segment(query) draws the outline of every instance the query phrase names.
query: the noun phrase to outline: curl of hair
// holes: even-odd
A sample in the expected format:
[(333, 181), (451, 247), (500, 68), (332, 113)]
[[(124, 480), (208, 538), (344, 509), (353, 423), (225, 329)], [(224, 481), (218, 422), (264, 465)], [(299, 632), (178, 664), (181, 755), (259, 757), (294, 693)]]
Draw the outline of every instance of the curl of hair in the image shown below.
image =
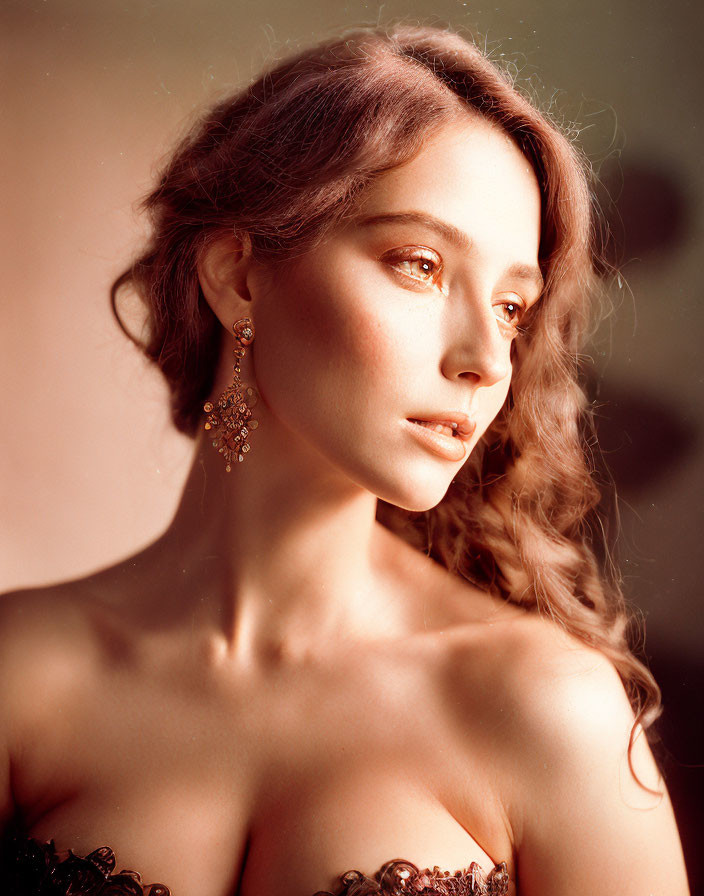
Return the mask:
[(277, 266), (312, 247), (354, 209), (358, 197), (376, 176), (413, 158), (432, 129), (467, 114), (479, 114), (509, 134), (533, 166), (543, 198), (539, 262), (546, 282), (544, 294), (525, 319), (525, 331), (514, 343), (512, 385), (505, 405), (438, 506), (419, 515), (379, 502), (378, 519), (456, 574), (494, 594), (544, 614), (610, 658), (622, 678), (635, 713), (628, 758), (638, 726), (647, 731), (660, 713), (660, 691), (651, 673), (629, 648), (630, 617), (610, 556), (599, 514), (600, 491), (595, 482), (592, 412), (579, 382), (580, 350), (594, 321), (594, 227), (587, 164), (563, 132), (516, 88), (511, 78), (470, 42), (455, 33), (436, 28), (399, 25), (389, 29), (361, 29), (289, 58), (239, 93), (222, 100), (203, 117), (176, 149), (143, 206), (150, 216), (153, 232), (147, 250), (114, 282), (110, 296), (118, 322), (117, 297), (122, 287), (134, 288), (149, 310), (149, 337), (141, 349), (160, 368), (170, 388), (173, 421), (180, 431), (194, 435), (214, 380), (222, 329), (202, 296), (196, 266), (205, 247), (226, 233), (248, 234), (255, 259)]

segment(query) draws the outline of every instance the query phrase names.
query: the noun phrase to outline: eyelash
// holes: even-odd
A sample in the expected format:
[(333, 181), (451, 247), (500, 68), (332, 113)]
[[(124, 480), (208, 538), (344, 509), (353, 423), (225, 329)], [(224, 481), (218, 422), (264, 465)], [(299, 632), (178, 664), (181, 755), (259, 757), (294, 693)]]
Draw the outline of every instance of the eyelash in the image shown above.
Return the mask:
[(390, 253), (383, 258), (398, 270), (398, 265), (406, 263), (421, 262), (435, 267), (431, 277), (427, 279), (420, 277), (416, 277), (404, 271), (400, 272), (411, 279), (421, 283), (435, 283), (442, 272), (443, 267), (435, 253), (428, 249), (409, 248), (395, 250), (394, 253)]
[[(383, 259), (405, 277), (420, 284), (430, 283), (435, 285), (443, 269), (442, 263), (431, 249), (409, 248), (396, 250), (382, 257)], [(521, 300), (499, 303), (503, 306), (514, 306), (517, 314), (509, 320), (504, 319), (503, 322), (518, 333), (522, 333), (526, 330), (519, 325), (526, 312), (525, 304)], [(398, 266), (405, 263), (410, 264), (414, 262), (419, 262), (436, 267), (429, 278), (416, 277), (406, 271), (401, 271)]]

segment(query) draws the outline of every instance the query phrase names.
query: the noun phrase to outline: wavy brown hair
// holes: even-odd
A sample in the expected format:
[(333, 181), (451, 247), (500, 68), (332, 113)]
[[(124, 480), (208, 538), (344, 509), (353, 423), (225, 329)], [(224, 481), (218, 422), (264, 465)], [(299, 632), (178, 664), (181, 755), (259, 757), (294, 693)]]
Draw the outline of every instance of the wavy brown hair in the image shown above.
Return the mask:
[(594, 231), (587, 163), (560, 129), (517, 89), (511, 78), (467, 39), (443, 29), (400, 25), (389, 29), (356, 30), (284, 61), (246, 88), (209, 109), (177, 147), (143, 205), (152, 220), (152, 237), (147, 249), (113, 284), (111, 295), (116, 316), (118, 292), (127, 285), (137, 292), (149, 311), (149, 334), (142, 350), (158, 365), (170, 386), (173, 421), (180, 431), (193, 435), (199, 425), (202, 405), (212, 389), (223, 331), (201, 294), (196, 265), (205, 247), (226, 233), (248, 234), (255, 259), (277, 266), (310, 249), (353, 210), (361, 194), (376, 176), (413, 158), (430, 131), (472, 110), (508, 133), (532, 164), (543, 197), (539, 262), (545, 279), (545, 293), (524, 320), (525, 333), (513, 344), (513, 380), (506, 403), (437, 508), (416, 514), (379, 502), (378, 519), (453, 572), (496, 595), (547, 615), (578, 638), (606, 654), (620, 673), (636, 716), (629, 746), (629, 760), (638, 723), (647, 730), (660, 712), (660, 692), (650, 672), (628, 647), (634, 632), (604, 537), (599, 508), (591, 408), (579, 383), (579, 352), (592, 327), (595, 290)]

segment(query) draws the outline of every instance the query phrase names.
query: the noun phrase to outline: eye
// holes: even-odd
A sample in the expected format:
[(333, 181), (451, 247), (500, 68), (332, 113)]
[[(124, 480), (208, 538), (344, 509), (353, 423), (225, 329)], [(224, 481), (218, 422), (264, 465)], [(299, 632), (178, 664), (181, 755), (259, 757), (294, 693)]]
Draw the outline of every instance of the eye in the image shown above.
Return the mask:
[(520, 297), (516, 296), (515, 298), (507, 299), (501, 302), (496, 307), (500, 308), (501, 319), (512, 326), (515, 330), (520, 330), (519, 325), (525, 312), (525, 305)]
[(442, 263), (440, 258), (434, 251), (424, 247), (407, 247), (393, 250), (384, 254), (381, 260), (388, 264), (397, 271), (412, 280), (422, 283), (436, 284), (442, 270)]

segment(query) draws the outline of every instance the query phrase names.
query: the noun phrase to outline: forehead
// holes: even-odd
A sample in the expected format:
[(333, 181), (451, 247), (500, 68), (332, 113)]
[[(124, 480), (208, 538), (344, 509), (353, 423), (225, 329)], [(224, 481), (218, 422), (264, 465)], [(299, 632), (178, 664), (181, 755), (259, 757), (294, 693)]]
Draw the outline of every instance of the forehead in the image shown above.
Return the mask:
[(449, 123), (428, 134), (419, 153), (408, 162), (379, 176), (364, 193), (358, 209), (360, 215), (367, 216), (406, 211), (412, 209), (437, 217), (464, 232), (479, 250), (484, 243), (495, 245), (498, 240), (524, 261), (535, 260), (539, 243), (541, 198), (537, 179), (530, 163), (508, 134), (475, 114), (468, 114), (459, 121)]

